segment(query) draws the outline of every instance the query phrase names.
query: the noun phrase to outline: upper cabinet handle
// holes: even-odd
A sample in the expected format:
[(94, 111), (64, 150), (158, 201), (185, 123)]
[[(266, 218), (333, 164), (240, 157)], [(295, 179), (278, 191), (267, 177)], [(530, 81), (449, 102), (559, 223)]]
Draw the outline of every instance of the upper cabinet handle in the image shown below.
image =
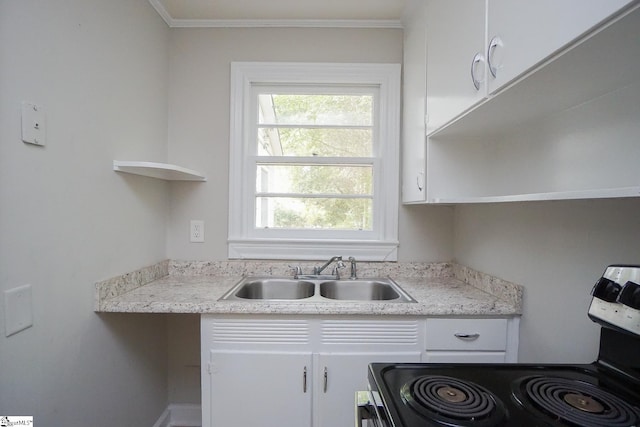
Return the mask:
[(501, 62), (496, 55), (496, 50), (503, 47), (503, 43), (500, 37), (496, 36), (491, 39), (487, 52), (487, 62), (489, 70), (491, 74), (494, 78), (497, 77), (497, 72), (502, 66)]
[(471, 68), (471, 74), (472, 82), (477, 91), (479, 90), (481, 85), (484, 81), (484, 69), (483, 65), (485, 61), (484, 57), (481, 53), (477, 53), (474, 57), (472, 61)]
[(455, 333), (454, 336), (462, 340), (471, 341), (478, 339), (480, 335), (479, 333), (468, 334), (462, 333)]

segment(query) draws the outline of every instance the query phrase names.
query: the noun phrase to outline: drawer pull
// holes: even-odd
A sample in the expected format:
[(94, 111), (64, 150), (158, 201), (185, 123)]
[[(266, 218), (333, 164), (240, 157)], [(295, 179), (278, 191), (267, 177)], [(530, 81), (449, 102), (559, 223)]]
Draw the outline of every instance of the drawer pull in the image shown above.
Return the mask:
[(469, 341), (473, 341), (479, 338), (480, 334), (478, 333), (469, 334), (461, 333), (455, 333), (454, 336), (462, 340)]

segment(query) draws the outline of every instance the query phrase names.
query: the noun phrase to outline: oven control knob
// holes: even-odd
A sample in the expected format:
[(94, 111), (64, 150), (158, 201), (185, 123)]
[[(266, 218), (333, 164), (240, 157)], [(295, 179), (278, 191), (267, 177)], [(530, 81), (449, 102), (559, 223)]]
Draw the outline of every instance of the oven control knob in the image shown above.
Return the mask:
[(623, 288), (619, 298), (619, 302), (625, 305), (640, 311), (640, 285), (630, 281), (628, 281)]
[(592, 295), (596, 298), (609, 302), (615, 302), (617, 299), (622, 287), (618, 284), (613, 281), (603, 277), (598, 280), (594, 287), (592, 291)]

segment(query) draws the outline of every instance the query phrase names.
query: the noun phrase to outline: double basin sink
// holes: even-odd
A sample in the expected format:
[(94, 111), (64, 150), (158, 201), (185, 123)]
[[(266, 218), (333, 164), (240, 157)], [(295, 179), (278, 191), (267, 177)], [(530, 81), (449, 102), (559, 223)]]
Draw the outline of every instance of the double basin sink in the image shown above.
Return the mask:
[(351, 301), (404, 303), (415, 302), (415, 300), (390, 278), (343, 279), (293, 278), (271, 277), (245, 277), (220, 298), (220, 300), (249, 301), (285, 301), (308, 302)]

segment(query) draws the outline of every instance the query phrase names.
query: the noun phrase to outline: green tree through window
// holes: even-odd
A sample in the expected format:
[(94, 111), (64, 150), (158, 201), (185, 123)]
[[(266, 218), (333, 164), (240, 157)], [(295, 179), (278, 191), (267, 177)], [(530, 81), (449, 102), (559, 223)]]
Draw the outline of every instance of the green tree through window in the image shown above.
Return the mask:
[[(283, 228), (317, 228), (367, 230), (372, 229), (373, 213), (372, 207), (373, 189), (373, 121), (374, 97), (370, 94), (298, 94), (260, 93), (259, 107), (258, 155), (270, 158), (273, 163), (258, 161), (257, 188), (258, 192), (256, 226)], [(278, 163), (272, 157), (296, 158), (294, 163)]]

